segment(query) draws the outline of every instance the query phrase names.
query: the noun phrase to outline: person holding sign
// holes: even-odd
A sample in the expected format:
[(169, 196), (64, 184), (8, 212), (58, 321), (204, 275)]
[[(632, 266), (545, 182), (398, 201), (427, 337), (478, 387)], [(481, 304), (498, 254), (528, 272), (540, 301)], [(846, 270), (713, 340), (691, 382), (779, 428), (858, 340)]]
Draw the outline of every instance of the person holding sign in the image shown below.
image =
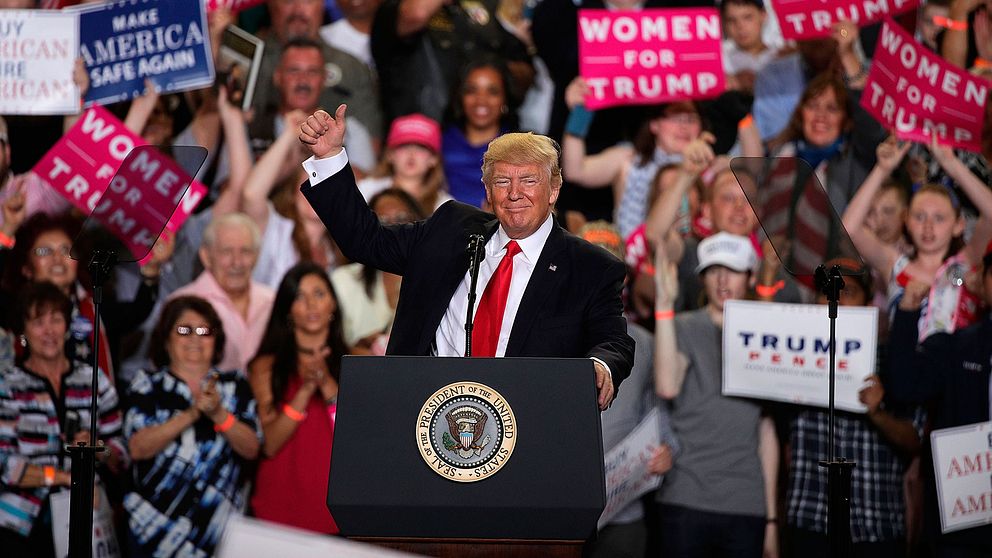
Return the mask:
[(952, 332), (975, 321), (978, 297), (967, 288), (963, 277), (979, 263), (982, 254), (992, 237), (992, 191), (978, 180), (954, 154), (951, 148), (938, 145), (935, 138), (929, 146), (932, 154), (950, 176), (956, 180), (980, 212), (981, 220), (966, 244), (962, 239), (966, 223), (961, 215), (960, 200), (945, 186), (933, 184), (924, 185), (912, 195), (905, 224), (913, 249), (912, 256), (900, 253), (896, 247), (881, 241), (865, 224), (871, 204), (882, 184), (899, 165), (911, 144), (891, 137), (877, 148), (878, 161), (843, 214), (844, 224), (859, 251), (880, 277), (886, 278), (890, 308), (896, 304), (910, 284), (915, 283), (928, 288), (928, 305), (920, 324), (919, 335), (921, 340), (938, 330)]
[[(907, 286), (896, 311), (889, 339), (889, 373), (885, 387), (893, 399), (914, 403), (931, 403), (932, 428), (939, 429), (990, 421), (992, 416), (992, 319), (987, 317), (968, 327), (949, 332), (937, 332), (918, 344), (918, 324), (924, 299), (928, 293), (925, 283), (911, 282)], [(977, 527), (941, 535), (935, 479), (931, 466), (933, 462), (930, 456), (924, 456), (921, 462), (925, 469), (923, 475), (926, 482), (924, 520), (927, 530), (938, 547), (938, 556), (976, 558), (992, 556), (992, 526)], [(986, 304), (992, 304), (992, 252), (983, 257), (981, 278)], [(979, 455), (975, 462), (985, 463)]]
[[(809, 558), (829, 558), (829, 541), (827, 535), (827, 510), (828, 504), (827, 471), (818, 464), (828, 453), (829, 443), (836, 443), (839, 454), (857, 463), (852, 472), (852, 490), (850, 504), (850, 528), (853, 545), (853, 557), (904, 557), (906, 546), (906, 532), (903, 478), (911, 459), (919, 452), (925, 414), (917, 405), (900, 404), (887, 398), (881, 379), (870, 370), (853, 370), (854, 374), (868, 374), (858, 399), (868, 408), (865, 414), (837, 413), (834, 440), (828, 440), (829, 420), (827, 411), (817, 408), (790, 407), (788, 424), (789, 440), (787, 457), (789, 468), (786, 502), (788, 527), (787, 539), (794, 555)], [(857, 272), (861, 265), (843, 258), (837, 258), (825, 264), (828, 269), (837, 264), (845, 275), (845, 286), (838, 299), (841, 306), (864, 306), (870, 304), (872, 293), (871, 274)], [(817, 304), (827, 304), (825, 294), (817, 297)]]
[(667, 260), (664, 250), (656, 250), (656, 279), (655, 386), (660, 397), (671, 400), (671, 422), (682, 449), (659, 492), (663, 555), (686, 558), (709, 557), (777, 557), (776, 489), (779, 451), (774, 425), (758, 403), (721, 395), (723, 304), (728, 300), (744, 298), (757, 258), (749, 238), (720, 232), (699, 243), (697, 272), (702, 278), (707, 300), (706, 307), (674, 316), (673, 304), (679, 288), (675, 264)]

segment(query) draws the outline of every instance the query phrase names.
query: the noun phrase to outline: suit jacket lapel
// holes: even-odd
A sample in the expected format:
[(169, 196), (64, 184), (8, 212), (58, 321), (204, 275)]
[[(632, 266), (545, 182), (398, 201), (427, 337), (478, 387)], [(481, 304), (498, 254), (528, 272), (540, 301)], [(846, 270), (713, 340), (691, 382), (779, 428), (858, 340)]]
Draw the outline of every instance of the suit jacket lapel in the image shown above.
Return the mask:
[(569, 272), (562, 257), (566, 246), (564, 230), (559, 225), (554, 225), (533, 271), (518, 308), (505, 353), (506, 357), (519, 356), (530, 331), (536, 320), (539, 309), (543, 306), (542, 301), (547, 301), (564, 277)]
[[(425, 318), (420, 345), (423, 354), (429, 354), (431, 346), (436, 336), (437, 330), (450, 304), (451, 300), (468, 271), (469, 261), (469, 256), (466, 249), (470, 232), (465, 230), (463, 236), (456, 241), (456, 248), (461, 247), (446, 270), (438, 274), (437, 294), (434, 303), (429, 306), (430, 314)], [(487, 242), (495, 233), (500, 222), (494, 219), (484, 225), (482, 232)], [(477, 294), (477, 300), (483, 295), (480, 290)], [(464, 316), (460, 316), (460, 320), (464, 325)]]

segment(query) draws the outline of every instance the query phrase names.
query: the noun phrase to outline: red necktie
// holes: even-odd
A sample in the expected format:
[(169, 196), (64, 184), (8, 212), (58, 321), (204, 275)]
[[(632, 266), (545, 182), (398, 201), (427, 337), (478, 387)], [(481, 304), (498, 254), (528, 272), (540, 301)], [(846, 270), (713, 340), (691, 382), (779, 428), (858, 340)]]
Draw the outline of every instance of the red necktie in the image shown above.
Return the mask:
[(515, 240), (511, 240), (506, 247), (506, 253), (489, 282), (483, 294), (476, 311), (472, 335), (472, 356), (483, 357), (494, 357), (495, 355), (509, 291), (513, 270), (513, 257), (522, 250)]

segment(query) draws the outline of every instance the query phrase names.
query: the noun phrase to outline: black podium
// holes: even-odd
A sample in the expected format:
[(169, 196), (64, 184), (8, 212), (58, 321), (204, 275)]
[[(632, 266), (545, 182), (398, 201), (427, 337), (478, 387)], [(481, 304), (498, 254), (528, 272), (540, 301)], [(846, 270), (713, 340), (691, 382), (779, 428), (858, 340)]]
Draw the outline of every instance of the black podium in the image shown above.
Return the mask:
[(592, 360), (584, 359), (382, 357), (345, 357), (342, 367), (327, 503), (344, 536), (418, 553), (442, 556), (579, 555), (582, 542), (593, 534), (605, 501), (602, 437)]

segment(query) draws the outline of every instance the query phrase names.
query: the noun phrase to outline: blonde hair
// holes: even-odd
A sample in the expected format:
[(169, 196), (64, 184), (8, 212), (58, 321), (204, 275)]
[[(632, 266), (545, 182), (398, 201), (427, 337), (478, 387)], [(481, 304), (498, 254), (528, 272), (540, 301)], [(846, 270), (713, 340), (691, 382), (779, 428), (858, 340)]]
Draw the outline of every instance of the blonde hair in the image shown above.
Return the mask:
[(494, 166), (497, 162), (501, 162), (516, 165), (536, 165), (544, 168), (552, 190), (559, 188), (562, 183), (562, 175), (559, 161), (560, 153), (560, 148), (554, 140), (546, 136), (528, 132), (524, 133), (509, 133), (499, 136), (490, 142), (484, 155), (482, 169), (482, 182), (488, 187), (491, 183)]

